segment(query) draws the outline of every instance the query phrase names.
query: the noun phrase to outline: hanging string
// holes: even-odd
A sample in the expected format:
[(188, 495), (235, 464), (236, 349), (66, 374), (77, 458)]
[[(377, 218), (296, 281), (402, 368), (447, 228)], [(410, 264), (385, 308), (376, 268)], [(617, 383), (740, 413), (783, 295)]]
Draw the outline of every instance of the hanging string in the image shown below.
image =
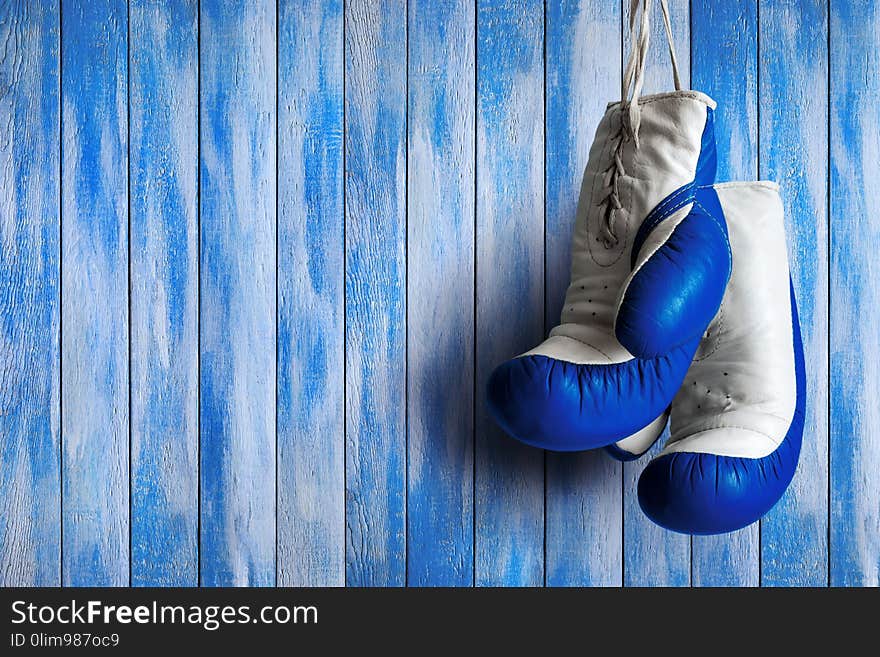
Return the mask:
[(674, 85), (676, 91), (680, 91), (682, 87), (679, 72), (673, 36), (669, 10), (667, 0), (660, 0), (661, 8), (667, 40), (667, 44), (673, 71)]
[[(608, 249), (614, 247), (619, 241), (615, 231), (616, 216), (622, 208), (619, 196), (619, 180), (625, 173), (622, 157), (623, 149), (626, 142), (633, 140), (635, 149), (639, 147), (639, 133), (641, 113), (639, 100), (643, 86), (646, 58), (650, 42), (652, 0), (630, 0), (629, 29), (631, 49), (621, 82), (620, 126), (614, 137), (616, 143), (611, 164), (603, 173), (603, 186), (606, 192), (599, 204), (603, 209), (599, 238)], [(675, 89), (680, 91), (681, 87), (667, 0), (659, 0), (664, 24), (670, 58), (672, 64)], [(638, 33), (635, 27), (638, 17)]]

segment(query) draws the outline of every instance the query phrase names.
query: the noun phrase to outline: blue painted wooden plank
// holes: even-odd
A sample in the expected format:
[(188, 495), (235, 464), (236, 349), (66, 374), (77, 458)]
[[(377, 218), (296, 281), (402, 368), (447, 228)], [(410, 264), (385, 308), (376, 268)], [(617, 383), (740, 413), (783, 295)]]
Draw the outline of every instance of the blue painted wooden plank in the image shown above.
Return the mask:
[(307, 2), (284, 0), (279, 5), (279, 93), (278, 342), (278, 584), (289, 586), (342, 586), (345, 580), (344, 418), (344, 308), (343, 117), (343, 1)]
[[(621, 69), (620, 54), (621, 6), (601, 0), (557, 0), (546, 5), (546, 244), (545, 275), (546, 279), (545, 330), (558, 324), (565, 293), (569, 283), (571, 239), (583, 172), (596, 127), (605, 110), (606, 103), (619, 97)], [(546, 554), (547, 584), (553, 586), (620, 586), (622, 573), (622, 467), (599, 450), (579, 454), (546, 454)]]
[(477, 585), (539, 586), (544, 583), (544, 452), (523, 445), (508, 437), (488, 416), (485, 398), (485, 384), (494, 367), (539, 343), (543, 334), (544, 300), (544, 239), (543, 4), (526, 0), (485, 0), (478, 2), (477, 31), (477, 243), (476, 358), (475, 575)]
[[(752, 180), (757, 178), (758, 147), (757, 142), (757, 0), (736, 0), (722, 3), (694, 3), (692, 7), (691, 28), (692, 78), (694, 88), (707, 93), (718, 102), (715, 117), (716, 141), (718, 145), (718, 180)], [(756, 523), (735, 533), (719, 536), (693, 538), (692, 563), (692, 583), (696, 586), (756, 586), (759, 582), (759, 525)]]
[[(668, 428), (655, 447), (643, 458), (624, 465), (624, 586), (686, 586), (690, 584), (690, 537), (667, 531), (654, 524), (642, 513), (637, 500), (637, 481), (644, 467), (656, 454), (668, 438)], [(644, 84), (643, 94), (674, 90), (673, 77), (659, 5), (655, 3), (652, 18), (651, 48), (649, 52)], [(689, 46), (690, 42), (689, 5), (688, 0), (671, 0), (669, 4), (682, 84), (686, 86), (689, 79)], [(625, 28), (625, 53), (629, 53), (629, 33)], [(625, 6), (624, 21), (628, 28), (629, 8)]]
[(798, 2), (762, 2), (760, 6), (759, 44), (760, 50), (760, 176), (780, 182), (785, 211), (792, 276), (797, 297), (807, 365), (807, 414), (799, 466), (789, 490), (761, 524), (762, 585), (823, 585), (827, 584), (828, 482), (828, 436), (827, 423), (828, 367), (827, 132), (828, 126), (827, 9), (825, 0), (805, 0)]
[(408, 237), (408, 530), (408, 585), (470, 586), (473, 582), (473, 557), (474, 277), (474, 189), (475, 15), (473, 3), (466, 0), (411, 0), (409, 4)]
[(7, 3), (0, 24), (0, 38), (5, 54), (0, 59), (0, 519), (0, 586), (58, 586), (60, 582), (59, 335), (59, 136), (58, 5), (46, 2), (38, 5), (21, 0)]
[(878, 97), (880, 93), (880, 59), (876, 46), (880, 38), (880, 7), (874, 0), (836, 1), (831, 2), (830, 66), (832, 74), (830, 92), (831, 132), (830, 224), (831, 236), (830, 326), (831, 362), (830, 472), (831, 482), (830, 584), (837, 586), (880, 586), (880, 434), (880, 391), (876, 374), (880, 343), (880, 271), (876, 255), (880, 246), (880, 208), (876, 196), (880, 175), (877, 164), (880, 153)]
[(276, 11), (274, 2), (201, 0), (201, 158), (200, 162), (201, 230), (200, 332), (201, 342), (201, 582), (206, 585), (270, 585), (275, 583), (276, 475)]
[(359, 586), (404, 585), (406, 573), (406, 423), (406, 259), (406, 3), (402, 0), (354, 0), (346, 3), (345, 69), (346, 73), (346, 290), (346, 510), (347, 584)]
[(69, 0), (62, 5), (62, 300), (61, 367), (63, 464), (63, 584), (68, 585), (127, 585), (129, 581), (129, 419), (127, 121), (127, 3), (115, 0)]
[(197, 193), (198, 157), (198, 9), (196, 0), (177, 0), (162, 4), (141, 0), (132, 0), (130, 7), (130, 111), (131, 349), (131, 536), (132, 584), (150, 586), (192, 586), (198, 583), (198, 220)]

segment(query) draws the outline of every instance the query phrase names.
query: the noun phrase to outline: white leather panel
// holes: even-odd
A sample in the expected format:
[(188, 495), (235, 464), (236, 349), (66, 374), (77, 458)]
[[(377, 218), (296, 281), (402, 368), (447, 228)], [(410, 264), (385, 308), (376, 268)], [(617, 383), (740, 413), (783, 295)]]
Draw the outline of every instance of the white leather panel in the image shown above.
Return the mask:
[(664, 413), (650, 424), (638, 432), (616, 443), (616, 447), (633, 455), (639, 456), (645, 453), (656, 441), (665, 428), (668, 420), (668, 413)]
[[(569, 327), (570, 333), (579, 336), (575, 338), (564, 335), (552, 335), (545, 341), (521, 356), (541, 355), (576, 364), (585, 364), (589, 365), (602, 364), (607, 365), (624, 362), (632, 358), (628, 351), (618, 343), (616, 347), (607, 340), (602, 341), (603, 337), (600, 332), (592, 327), (574, 325)], [(602, 347), (594, 346), (601, 343)]]
[[(622, 156), (626, 174), (619, 179), (619, 190), (623, 211), (618, 214), (614, 228), (620, 241), (616, 247), (606, 248), (598, 239), (601, 216), (600, 204), (606, 192), (604, 171), (611, 165), (616, 138), (620, 131), (621, 113), (619, 103), (611, 104), (599, 124), (583, 178), (573, 236), (571, 279), (562, 312), (560, 325), (552, 330), (551, 337), (563, 336), (589, 344), (596, 354), (579, 353), (577, 362), (597, 364), (630, 360), (633, 356), (616, 340), (614, 322), (623, 285), (630, 275), (632, 242), (639, 227), (649, 212), (666, 196), (693, 179), (707, 116), (707, 107), (715, 107), (714, 102), (703, 94), (691, 90), (643, 97), (639, 103), (641, 109), (640, 148), (635, 150), (631, 141), (626, 144)], [(561, 347), (565, 342), (554, 341), (538, 347), (539, 353), (563, 359), (571, 352)], [(676, 222), (667, 222), (671, 231)]]
[[(695, 90), (680, 90), (644, 95), (640, 96), (639, 104), (669, 97), (685, 97), (700, 101), (713, 110), (717, 107), (717, 103), (710, 97), (701, 91)], [(606, 110), (617, 107), (622, 103), (619, 101), (613, 101), (606, 104)]]
[(716, 185), (716, 189), (727, 221), (733, 258), (733, 271), (719, 312), (707, 330), (680, 392), (673, 401), (670, 439), (663, 453), (686, 451), (738, 457), (760, 458), (773, 452), (785, 436), (793, 418), (796, 394), (788, 261), (781, 199), (776, 184), (760, 182)]

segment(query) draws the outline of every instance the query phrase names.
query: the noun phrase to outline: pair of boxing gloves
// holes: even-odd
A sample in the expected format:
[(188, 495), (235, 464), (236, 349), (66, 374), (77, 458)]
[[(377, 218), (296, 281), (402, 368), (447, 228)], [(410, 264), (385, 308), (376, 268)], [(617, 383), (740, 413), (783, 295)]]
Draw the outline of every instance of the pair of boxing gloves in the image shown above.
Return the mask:
[(669, 422), (671, 435), (661, 452), (643, 468), (638, 485), (639, 505), (654, 522), (668, 529), (692, 535), (731, 532), (758, 520), (780, 499), (795, 473), (803, 432), (805, 397), (804, 361), (796, 306), (789, 275), (782, 206), (777, 186), (768, 182), (716, 183), (716, 155), (713, 122), (714, 101), (700, 92), (680, 91), (638, 99), (638, 133), (634, 135), (628, 103), (611, 103), (599, 124), (583, 180), (573, 240), (571, 279), (560, 322), (541, 345), (499, 366), (489, 378), (487, 399), (491, 413), (508, 434), (525, 443), (557, 452), (603, 448), (617, 460), (634, 460), (649, 450)]

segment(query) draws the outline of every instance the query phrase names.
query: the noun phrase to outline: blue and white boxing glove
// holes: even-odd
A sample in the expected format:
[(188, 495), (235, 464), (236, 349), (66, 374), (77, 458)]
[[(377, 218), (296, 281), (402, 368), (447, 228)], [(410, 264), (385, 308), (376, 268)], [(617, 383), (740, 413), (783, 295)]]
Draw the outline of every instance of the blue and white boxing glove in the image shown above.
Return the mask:
[(510, 435), (530, 445), (558, 451), (575, 451), (605, 446), (637, 432), (652, 442), (664, 428), (666, 411), (682, 382), (705, 329), (718, 310), (732, 267), (725, 220), (714, 189), (716, 162), (713, 117), (715, 102), (697, 91), (678, 91), (641, 98), (633, 102), (610, 104), (597, 129), (583, 180), (573, 238), (571, 280), (559, 325), (541, 345), (497, 367), (488, 383), (488, 406), (495, 419)]
[[(716, 189), (727, 220), (734, 261), (733, 272), (720, 310), (707, 331), (681, 389), (671, 407), (671, 435), (662, 452), (645, 467), (638, 484), (638, 498), (643, 511), (658, 525), (687, 534), (713, 534), (739, 530), (764, 516), (780, 498), (791, 481), (798, 462), (804, 425), (805, 397), (804, 358), (795, 300), (790, 283), (781, 199), (775, 184), (758, 182), (716, 185)], [(650, 441), (636, 435), (608, 449), (613, 456), (631, 458), (650, 447)]]

